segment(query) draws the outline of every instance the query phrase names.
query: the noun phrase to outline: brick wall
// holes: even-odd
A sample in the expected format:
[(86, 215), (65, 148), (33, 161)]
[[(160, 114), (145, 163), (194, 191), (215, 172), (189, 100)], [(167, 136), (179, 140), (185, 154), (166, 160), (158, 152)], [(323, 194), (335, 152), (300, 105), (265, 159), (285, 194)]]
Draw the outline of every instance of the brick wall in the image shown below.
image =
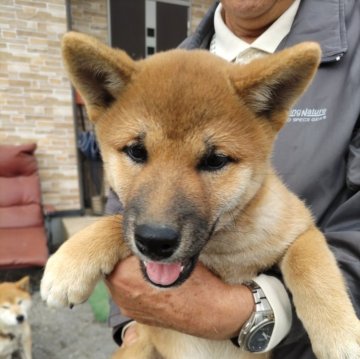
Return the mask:
[(191, 7), (191, 18), (190, 31), (194, 33), (194, 31), (205, 14), (206, 12), (214, 2), (214, 0), (192, 0)]
[(0, 0), (0, 143), (14, 144), (33, 141), (38, 143), (37, 157), (39, 162), (42, 190), (44, 203), (53, 205), (59, 210), (76, 209), (80, 208), (76, 150), (73, 122), (71, 92), (70, 86), (63, 69), (60, 52), (60, 38), (67, 29), (65, 0)]
[(71, 0), (71, 25), (72, 29), (84, 33), (89, 34), (96, 37), (103, 42), (109, 43), (108, 32), (107, 0)]

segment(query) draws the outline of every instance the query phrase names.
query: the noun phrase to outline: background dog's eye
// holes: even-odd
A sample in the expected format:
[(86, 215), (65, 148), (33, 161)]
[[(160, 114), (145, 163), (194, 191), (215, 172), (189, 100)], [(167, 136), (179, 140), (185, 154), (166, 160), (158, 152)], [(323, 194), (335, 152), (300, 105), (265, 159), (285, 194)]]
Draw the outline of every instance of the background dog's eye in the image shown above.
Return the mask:
[(220, 169), (224, 167), (230, 162), (231, 162), (231, 158), (222, 154), (211, 153), (206, 155), (201, 159), (201, 160), (198, 166), (198, 169), (204, 171), (215, 171)]
[(143, 144), (139, 143), (134, 143), (134, 144), (124, 147), (123, 152), (127, 154), (134, 162), (139, 163), (145, 163), (147, 159), (147, 153), (146, 149)]
[(2, 308), (4, 309), (8, 309), (11, 307), (7, 305), (3, 305)]

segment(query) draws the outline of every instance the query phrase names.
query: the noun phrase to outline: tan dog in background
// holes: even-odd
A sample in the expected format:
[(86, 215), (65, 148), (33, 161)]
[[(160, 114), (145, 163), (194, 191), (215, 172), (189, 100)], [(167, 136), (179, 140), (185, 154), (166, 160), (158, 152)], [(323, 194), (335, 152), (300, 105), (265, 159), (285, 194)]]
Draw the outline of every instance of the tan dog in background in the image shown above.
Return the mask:
[[(144, 277), (153, 285), (167, 288), (179, 285), (189, 277), (198, 259), (227, 283), (241, 283), (277, 264), (281, 269), (286, 285), (292, 293), (297, 313), (309, 334), (314, 352), (321, 359), (360, 359), (360, 331), (359, 322), (349, 300), (341, 274), (323, 236), (315, 226), (309, 211), (300, 200), (285, 187), (272, 170), (270, 157), (274, 139), (287, 119), (288, 111), (307, 86), (316, 71), (320, 56), (319, 46), (313, 43), (305, 43), (246, 65), (231, 64), (204, 51), (188, 51), (176, 50), (155, 55), (145, 60), (133, 62), (123, 51), (111, 49), (84, 35), (69, 32), (63, 40), (63, 55), (70, 78), (85, 100), (88, 113), (95, 126), (109, 183), (124, 204), (124, 214), (103, 218), (67, 241), (48, 262), (41, 287), (42, 297), (51, 305), (67, 306), (85, 301), (100, 278), (111, 272), (117, 262), (133, 253), (139, 257)], [(134, 345), (119, 350), (116, 358), (219, 359), (269, 358), (269, 354), (251, 354), (234, 347), (230, 341), (214, 341), (197, 338), (170, 330), (138, 325), (139, 339)]]
[(31, 359), (32, 357), (31, 329), (27, 320), (28, 318), (28, 311), (31, 305), (31, 297), (29, 291), (29, 277), (27, 276), (14, 283), (10, 282), (0, 283), (0, 359), (11, 359), (14, 353), (19, 353), (21, 359)]

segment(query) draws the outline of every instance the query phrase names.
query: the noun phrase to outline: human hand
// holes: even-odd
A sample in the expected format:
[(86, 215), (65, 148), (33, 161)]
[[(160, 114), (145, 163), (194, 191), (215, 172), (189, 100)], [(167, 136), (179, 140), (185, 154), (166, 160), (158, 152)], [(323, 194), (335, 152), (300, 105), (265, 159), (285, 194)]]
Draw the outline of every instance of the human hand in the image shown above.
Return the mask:
[(237, 335), (242, 326), (252, 313), (254, 305), (253, 298), (250, 290), (242, 285), (231, 286), (223, 282), (209, 271), (202, 264), (198, 264), (189, 279), (179, 287), (164, 290), (155, 288), (143, 279), (140, 269), (139, 260), (135, 257), (129, 257), (116, 266), (114, 270), (107, 278), (107, 283), (113, 300), (121, 309), (122, 313), (140, 323), (172, 329), (196, 336), (211, 339), (227, 339)]

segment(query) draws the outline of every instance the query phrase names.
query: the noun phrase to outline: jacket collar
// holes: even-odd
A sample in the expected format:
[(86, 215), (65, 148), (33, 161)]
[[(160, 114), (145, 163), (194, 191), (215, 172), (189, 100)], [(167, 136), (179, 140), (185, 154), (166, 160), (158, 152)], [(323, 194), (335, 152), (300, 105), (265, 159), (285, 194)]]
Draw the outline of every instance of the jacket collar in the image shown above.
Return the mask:
[[(314, 41), (319, 43), (322, 49), (322, 62), (327, 62), (339, 60), (348, 48), (346, 36), (345, 17), (344, 0), (301, 0), (299, 8), (290, 33), (280, 44), (277, 51), (304, 41)], [(207, 13), (199, 25), (195, 33), (183, 42), (180, 47), (189, 49), (202, 48), (209, 48), (210, 42), (214, 32), (214, 27), (213, 20), (218, 1), (216, 1)]]
[(322, 62), (327, 62), (335, 60), (339, 60), (348, 48), (346, 35), (345, 18), (344, 0), (301, 0), (299, 8), (293, 24), (292, 30), (279, 46), (278, 50), (291, 46), (303, 41), (314, 41), (320, 44), (322, 51)]

